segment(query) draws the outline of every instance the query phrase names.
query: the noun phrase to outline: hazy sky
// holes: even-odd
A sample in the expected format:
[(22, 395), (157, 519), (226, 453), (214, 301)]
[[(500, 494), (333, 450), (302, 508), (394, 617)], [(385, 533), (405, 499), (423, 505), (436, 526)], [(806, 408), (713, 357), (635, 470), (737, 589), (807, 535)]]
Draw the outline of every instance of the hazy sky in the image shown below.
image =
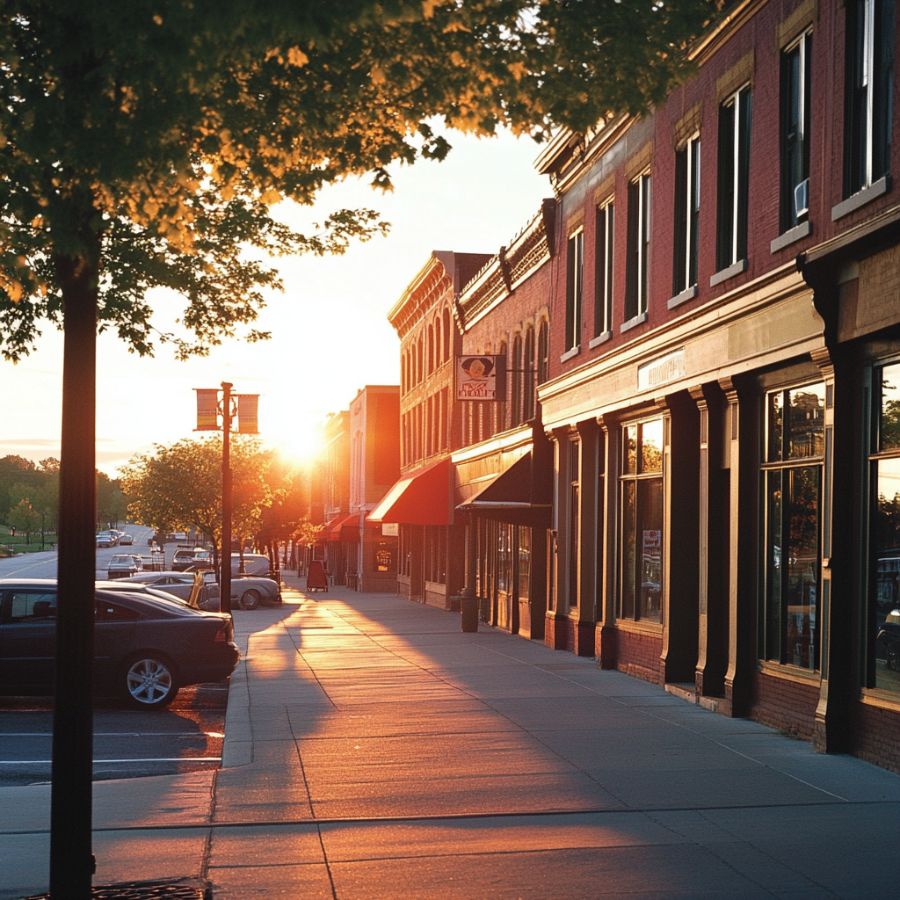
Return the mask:
[[(347, 184), (325, 194), (312, 212), (315, 219), (339, 207), (367, 206), (379, 210), (392, 227), (390, 235), (354, 247), (342, 257), (292, 257), (276, 261), (285, 282), (285, 292), (272, 294), (258, 324), (273, 333), (271, 341), (250, 345), (231, 340), (206, 358), (180, 363), (163, 347), (152, 360), (132, 356), (114, 336), (101, 335), (98, 348), (97, 465), (110, 474), (135, 454), (191, 435), (195, 424), (195, 388), (216, 388), (225, 380), (233, 383), (235, 392), (260, 393), (260, 429), (263, 442), (290, 455), (304, 452), (328, 413), (345, 409), (364, 384), (396, 384), (399, 380), (399, 341), (385, 316), (433, 250), (495, 253), (538, 211), (542, 197), (553, 195), (547, 180), (536, 173), (532, 164), (540, 149), (533, 141), (505, 136), (488, 141), (453, 134), (454, 149), (444, 163), (424, 162), (395, 170), (395, 192), (384, 195), (363, 183)], [(35, 460), (59, 454), (62, 337), (47, 326), (35, 353), (17, 366), (0, 360), (0, 457), (13, 453)], [(171, 299), (158, 294), (161, 315), (169, 319), (177, 313)], [(309, 221), (309, 211), (303, 210), (297, 221)]]

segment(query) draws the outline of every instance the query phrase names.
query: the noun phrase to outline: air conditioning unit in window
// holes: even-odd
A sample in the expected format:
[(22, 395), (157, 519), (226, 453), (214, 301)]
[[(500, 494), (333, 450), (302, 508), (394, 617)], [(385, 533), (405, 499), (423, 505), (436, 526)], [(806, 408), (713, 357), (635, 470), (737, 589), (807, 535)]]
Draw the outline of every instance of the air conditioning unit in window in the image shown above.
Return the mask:
[(808, 213), (808, 194), (809, 180), (808, 177), (794, 187), (794, 209), (795, 217), (798, 218)]

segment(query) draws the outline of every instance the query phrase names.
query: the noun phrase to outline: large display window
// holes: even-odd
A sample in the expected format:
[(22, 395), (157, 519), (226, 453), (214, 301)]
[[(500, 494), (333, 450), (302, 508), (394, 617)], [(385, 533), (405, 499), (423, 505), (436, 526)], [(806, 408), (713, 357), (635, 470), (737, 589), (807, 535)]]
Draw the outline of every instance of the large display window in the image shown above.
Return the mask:
[(662, 619), (663, 568), (662, 563), (664, 495), (663, 484), (663, 456), (665, 420), (660, 417), (625, 425), (622, 431), (623, 451), (620, 481), (621, 501), (621, 536), (619, 618), (661, 623)]
[(900, 362), (876, 368), (874, 382), (873, 451), (870, 456), (871, 474), (871, 558), (870, 581), (872, 585), (869, 624), (870, 686), (900, 695)]
[(812, 670), (819, 668), (819, 635), (820, 559), (825, 390), (823, 382), (767, 393), (766, 401), (765, 451), (763, 465), (764, 504), (764, 599), (760, 654), (764, 659)]

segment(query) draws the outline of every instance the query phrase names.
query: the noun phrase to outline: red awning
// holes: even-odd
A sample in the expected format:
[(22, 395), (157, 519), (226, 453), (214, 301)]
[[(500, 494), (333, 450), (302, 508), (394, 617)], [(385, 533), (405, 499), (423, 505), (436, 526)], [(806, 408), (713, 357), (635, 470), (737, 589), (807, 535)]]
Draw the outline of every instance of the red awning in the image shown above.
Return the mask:
[(326, 531), (326, 539), (333, 542), (348, 541), (353, 541), (358, 539), (359, 535), (359, 513), (354, 513), (346, 516), (339, 516), (329, 522)]
[(368, 521), (425, 525), (449, 525), (454, 521), (450, 502), (451, 492), (451, 461), (448, 457), (422, 470), (404, 477), (397, 481), (367, 517)]

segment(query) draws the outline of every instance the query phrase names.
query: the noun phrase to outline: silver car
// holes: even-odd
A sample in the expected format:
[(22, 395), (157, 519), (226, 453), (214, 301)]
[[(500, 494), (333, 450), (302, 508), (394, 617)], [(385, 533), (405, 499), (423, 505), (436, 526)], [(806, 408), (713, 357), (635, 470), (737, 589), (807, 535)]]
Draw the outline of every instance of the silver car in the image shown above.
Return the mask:
[(140, 584), (160, 590), (173, 595), (190, 605), (203, 609), (214, 607), (218, 609), (218, 586), (213, 590), (208, 586), (202, 577), (197, 578), (197, 573), (191, 572), (169, 570), (144, 572), (120, 580), (124, 582)]
[[(261, 605), (279, 605), (283, 602), (279, 583), (270, 578), (257, 576), (232, 576), (231, 580), (231, 607), (246, 610), (252, 610), (257, 608)], [(203, 571), (204, 584), (209, 590), (209, 605), (203, 608), (217, 611), (220, 607), (219, 598), (219, 586), (215, 579), (215, 573), (208, 570)]]

